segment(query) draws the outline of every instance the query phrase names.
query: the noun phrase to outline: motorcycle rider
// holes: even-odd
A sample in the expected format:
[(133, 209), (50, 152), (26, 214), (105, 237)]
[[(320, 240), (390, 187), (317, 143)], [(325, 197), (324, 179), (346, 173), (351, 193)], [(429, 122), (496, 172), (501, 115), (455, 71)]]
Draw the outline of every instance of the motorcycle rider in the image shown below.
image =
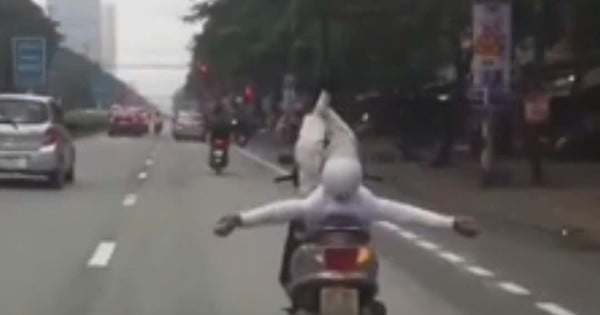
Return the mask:
[[(265, 223), (281, 223), (291, 220), (284, 250), (279, 280), (284, 289), (289, 279), (289, 259), (294, 251), (302, 242), (297, 233), (299, 229), (314, 226), (327, 213), (341, 211), (354, 211), (368, 223), (374, 223), (379, 220), (390, 221), (398, 223), (411, 220), (435, 226), (452, 227), (457, 231), (466, 235), (473, 235), (477, 233), (469, 219), (447, 217), (408, 205), (375, 197), (369, 190), (362, 186), (362, 170), (358, 156), (358, 145), (353, 132), (337, 114), (329, 106), (330, 94), (323, 90), (313, 111), (305, 116), (295, 148), (296, 171), (300, 180), (300, 194), (309, 196), (304, 199), (291, 200), (276, 202), (244, 213), (223, 218), (215, 231), (219, 235), (224, 236), (230, 233), (235, 227), (257, 225)], [(323, 161), (328, 161), (322, 170)], [(317, 220), (312, 212), (316, 212)]]
[[(320, 222), (327, 216), (333, 214), (351, 214), (360, 220), (365, 228), (370, 228), (371, 224), (381, 221), (386, 221), (400, 225), (410, 222), (414, 222), (433, 227), (453, 229), (460, 234), (470, 237), (475, 236), (478, 231), (469, 218), (447, 216), (399, 202), (378, 197), (365, 187), (361, 185), (363, 175), (361, 165), (356, 159), (345, 157), (333, 157), (326, 162), (322, 172), (321, 184), (305, 198), (278, 201), (232, 215), (227, 215), (220, 219), (214, 232), (221, 237), (227, 236), (237, 228), (246, 228), (272, 224), (281, 224), (296, 220), (303, 220), (305, 231), (308, 235), (318, 230)], [(293, 253), (293, 248), (288, 250)], [(287, 284), (287, 279), (283, 279)]]
[(225, 140), (229, 140), (231, 135), (231, 126), (230, 121), (223, 105), (221, 104), (216, 104), (212, 112), (209, 123), (210, 137), (210, 144), (213, 140), (220, 139)]

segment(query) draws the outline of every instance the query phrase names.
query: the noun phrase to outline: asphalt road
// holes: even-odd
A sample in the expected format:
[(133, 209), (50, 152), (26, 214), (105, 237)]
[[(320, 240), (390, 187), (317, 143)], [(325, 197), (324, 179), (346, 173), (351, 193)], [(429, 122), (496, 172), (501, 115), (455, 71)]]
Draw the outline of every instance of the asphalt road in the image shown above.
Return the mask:
[[(1, 314), (14, 315), (140, 315), (165, 314), (256, 315), (283, 314), (281, 308), (288, 305), (276, 281), (284, 231), (283, 226), (236, 232), (228, 239), (216, 239), (211, 233), (214, 222), (220, 215), (293, 194), (287, 187), (272, 184), (276, 166), (233, 150), (231, 164), (224, 176), (216, 176), (207, 168), (205, 147), (196, 143), (175, 143), (166, 136), (134, 139), (99, 136), (78, 141), (77, 183), (58, 193), (42, 186), (4, 181), (0, 187), (0, 301)], [(472, 262), (470, 258), (480, 256), (481, 242), (462, 240), (441, 232), (413, 230), (418, 237), (406, 230), (386, 230), (377, 233), (377, 243), (384, 258), (381, 273), (382, 299), (388, 306), (389, 314), (435, 315), (526, 314), (593, 314), (595, 300), (586, 300), (587, 305), (562, 305), (563, 296), (547, 295), (518, 285), (519, 279), (499, 278), (494, 272)], [(457, 247), (456, 257), (441, 247), (447, 244)], [(535, 276), (537, 267), (533, 265), (528, 268)], [(431, 236), (431, 242), (423, 241)], [(568, 273), (578, 270), (563, 270)]]

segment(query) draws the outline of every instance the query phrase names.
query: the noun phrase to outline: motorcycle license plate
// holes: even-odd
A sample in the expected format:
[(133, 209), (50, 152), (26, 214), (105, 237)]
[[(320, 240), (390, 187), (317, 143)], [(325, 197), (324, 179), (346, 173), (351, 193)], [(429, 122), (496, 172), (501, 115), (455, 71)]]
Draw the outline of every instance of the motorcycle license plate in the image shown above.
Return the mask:
[(224, 152), (220, 150), (216, 150), (214, 153), (215, 156), (218, 157), (222, 157), (224, 154)]
[(359, 315), (359, 293), (357, 289), (352, 289), (340, 287), (330, 287), (326, 288), (322, 288), (320, 292), (320, 314), (327, 315)]

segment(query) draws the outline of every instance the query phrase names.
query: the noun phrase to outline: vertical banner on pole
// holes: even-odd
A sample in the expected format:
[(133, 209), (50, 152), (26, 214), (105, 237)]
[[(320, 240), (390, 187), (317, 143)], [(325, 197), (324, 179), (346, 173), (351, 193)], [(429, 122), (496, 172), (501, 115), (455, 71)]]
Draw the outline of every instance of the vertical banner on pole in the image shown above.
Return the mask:
[(511, 52), (512, 48), (511, 37), (512, 26), (511, 7), (507, 1), (485, 1), (477, 2), (473, 7), (473, 52), (472, 71), (473, 75), (472, 90), (477, 96), (478, 101), (483, 105), (484, 113), (481, 128), (484, 145), (481, 155), (483, 182), (486, 186), (495, 181), (494, 162), (494, 119), (493, 114), (496, 109), (504, 109), (508, 103), (507, 101), (511, 88), (511, 73), (512, 59)]
[(511, 85), (511, 46), (511, 8), (510, 4), (502, 1), (487, 1), (474, 4), (473, 10), (473, 62), (472, 66), (473, 74), (473, 88), (477, 91), (483, 91), (483, 89), (488, 89), (493, 99), (496, 95), (509, 93)]

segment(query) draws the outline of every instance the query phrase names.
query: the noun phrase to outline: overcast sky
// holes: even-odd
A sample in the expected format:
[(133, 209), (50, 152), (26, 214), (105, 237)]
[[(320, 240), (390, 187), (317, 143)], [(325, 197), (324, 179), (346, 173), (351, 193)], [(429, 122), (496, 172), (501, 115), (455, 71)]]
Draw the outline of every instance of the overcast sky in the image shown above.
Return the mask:
[[(102, 0), (106, 2), (116, 4), (117, 16), (117, 64), (148, 64), (188, 64), (190, 57), (190, 46), (192, 35), (200, 29), (197, 25), (193, 26), (185, 24), (181, 21), (181, 17), (186, 14), (193, 3), (200, 0)], [(183, 69), (170, 70), (144, 69), (135, 70), (127, 69), (119, 69), (116, 74), (123, 79), (131, 83), (145, 95), (165, 106), (173, 92), (183, 84), (187, 70)], [(46, 0), (33, 0), (41, 5), (45, 6)]]

